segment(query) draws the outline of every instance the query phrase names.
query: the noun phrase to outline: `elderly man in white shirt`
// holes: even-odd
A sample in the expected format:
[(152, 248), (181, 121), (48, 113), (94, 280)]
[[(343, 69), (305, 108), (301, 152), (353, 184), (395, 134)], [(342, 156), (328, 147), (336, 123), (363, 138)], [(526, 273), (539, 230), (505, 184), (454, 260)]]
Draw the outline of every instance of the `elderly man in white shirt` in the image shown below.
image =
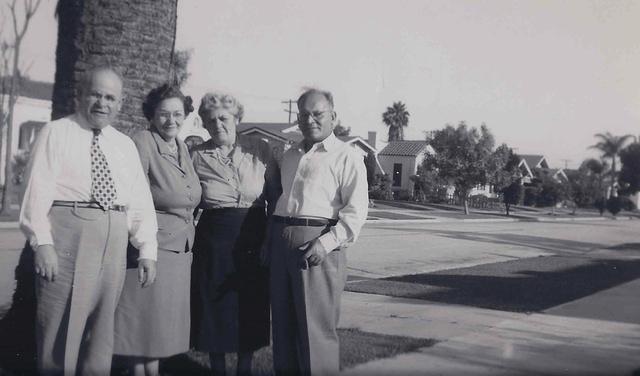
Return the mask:
[(149, 188), (134, 142), (111, 126), (122, 105), (122, 80), (111, 68), (97, 68), (87, 73), (81, 84), (75, 114), (49, 123), (42, 129), (33, 151), (28, 181), (20, 216), (20, 225), (35, 253), (37, 314), (36, 321), (37, 364), (42, 374), (109, 374), (112, 359), (114, 313), (125, 277), (127, 240), (140, 249), (139, 279), (144, 287), (155, 280), (155, 262), (157, 255), (157, 221)]
[(283, 192), (277, 203), (272, 226), (270, 249), (274, 368), (277, 374), (337, 374), (339, 370), (339, 346), (337, 332), (341, 295), (346, 282), (346, 247), (355, 241), (366, 219), (368, 208), (368, 188), (363, 158), (349, 145), (337, 139), (333, 133), (337, 118), (330, 92), (311, 89), (302, 94), (298, 100), (299, 126), (305, 139), (284, 153), (281, 168)]

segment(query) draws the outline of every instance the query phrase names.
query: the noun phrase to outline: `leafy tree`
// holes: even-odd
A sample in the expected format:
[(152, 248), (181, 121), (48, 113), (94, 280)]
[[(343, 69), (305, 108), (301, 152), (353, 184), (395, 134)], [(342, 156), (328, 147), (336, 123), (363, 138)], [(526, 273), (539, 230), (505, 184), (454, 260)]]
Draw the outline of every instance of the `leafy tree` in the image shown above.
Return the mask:
[(514, 153), (512, 149), (505, 144), (502, 144), (494, 151), (492, 156), (489, 160), (490, 166), (490, 170), (495, 171), (491, 177), (491, 181), (496, 191), (501, 193), (507, 216), (510, 214), (510, 205), (517, 204), (520, 199), (522, 194), (521, 183), (521, 174), (518, 166), (520, 161), (519, 157)]
[(377, 174), (375, 178), (374, 184), (370, 187), (369, 194), (369, 199), (393, 200), (393, 193), (391, 187), (391, 180), (388, 174)]
[(589, 147), (601, 151), (602, 157), (611, 159), (610, 184), (610, 195), (615, 195), (616, 173), (616, 161), (620, 152), (623, 148), (626, 142), (634, 136), (630, 135), (616, 136), (607, 131), (605, 134), (599, 133), (594, 136), (600, 141)]
[(510, 206), (518, 203), (521, 199), (523, 195), (523, 187), (520, 179), (518, 179), (510, 184), (510, 185), (501, 189), (502, 196), (503, 202), (505, 205), (506, 215), (509, 216), (510, 214)]
[(431, 132), (427, 140), (436, 153), (428, 154), (423, 162), (427, 170), (437, 171), (440, 178), (454, 185), (456, 193), (463, 203), (465, 214), (469, 214), (468, 201), (470, 192), (475, 185), (486, 184), (495, 173), (496, 164), (493, 160), (493, 153), (494, 139), (487, 126), (483, 124), (479, 130), (474, 127), (470, 128), (463, 121), (456, 127), (448, 125), (443, 129)]
[(632, 143), (620, 152), (620, 160), (622, 165), (619, 177), (619, 182), (621, 189), (621, 193), (626, 194), (634, 194), (640, 190), (640, 143)]
[(399, 101), (393, 103), (392, 107), (387, 107), (387, 110), (382, 115), (382, 119), (385, 125), (389, 126), (388, 135), (388, 141), (399, 141), (404, 140), (404, 127), (408, 126), (409, 119), (410, 115), (406, 108), (405, 104)]
[(172, 55), (171, 59), (170, 72), (173, 82), (181, 88), (187, 80), (191, 75), (188, 71), (188, 65), (193, 54), (193, 50), (189, 49), (190, 50), (175, 50)]
[(552, 206), (552, 212), (555, 212), (555, 205), (570, 196), (569, 185), (560, 182), (553, 178), (550, 174), (542, 173), (540, 176), (540, 190), (537, 196), (536, 205), (542, 207)]
[(339, 119), (333, 131), (334, 135), (338, 137), (343, 136), (349, 136), (351, 131), (351, 127), (346, 127), (342, 125), (340, 120)]
[(417, 175), (411, 176), (410, 178), (414, 183), (414, 190), (418, 192), (418, 197), (420, 201), (435, 202), (441, 202), (445, 200), (446, 196), (447, 181), (442, 179), (435, 170), (431, 169), (423, 164), (417, 167)]

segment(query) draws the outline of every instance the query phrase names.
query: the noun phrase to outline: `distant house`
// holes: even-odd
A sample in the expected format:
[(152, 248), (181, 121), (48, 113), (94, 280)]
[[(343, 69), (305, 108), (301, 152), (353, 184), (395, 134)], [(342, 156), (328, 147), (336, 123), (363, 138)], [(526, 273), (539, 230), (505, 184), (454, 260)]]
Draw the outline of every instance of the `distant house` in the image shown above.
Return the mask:
[[(51, 99), (53, 91), (53, 83), (34, 81), (26, 79), (21, 82), (20, 94), (17, 98), (14, 109), (12, 128), (12, 146), (11, 155), (14, 156), (19, 152), (29, 150), (37, 135), (43, 126), (50, 120), (52, 104)], [(0, 171), (4, 171), (6, 164), (5, 152), (7, 143), (7, 132), (4, 128), (2, 135), (2, 152), (0, 156)], [(4, 173), (0, 173), (0, 184), (4, 184)], [(5, 98), (5, 108), (8, 108), (8, 95)]]
[(413, 191), (413, 184), (410, 179), (411, 176), (416, 175), (418, 167), (424, 160), (426, 155), (435, 153), (429, 144), (423, 140), (413, 140), (411, 141), (390, 141), (378, 154), (378, 158), (381, 168), (381, 172), (389, 174), (391, 179), (391, 189), (394, 191), (406, 190)]
[(569, 182), (568, 177), (562, 168), (554, 169), (556, 168), (550, 168), (544, 156), (542, 155), (519, 155), (520, 159), (519, 167), (523, 177), (523, 184), (529, 184), (534, 180), (532, 179), (541, 178), (542, 174), (550, 176), (558, 182)]

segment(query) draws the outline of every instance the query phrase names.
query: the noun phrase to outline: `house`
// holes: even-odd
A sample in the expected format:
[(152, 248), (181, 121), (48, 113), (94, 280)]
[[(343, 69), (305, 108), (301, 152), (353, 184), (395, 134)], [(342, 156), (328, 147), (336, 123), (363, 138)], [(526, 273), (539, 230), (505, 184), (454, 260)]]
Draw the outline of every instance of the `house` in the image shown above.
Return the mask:
[[(250, 122), (244, 122), (237, 125), (236, 132), (242, 135), (259, 138), (270, 144), (277, 159), (280, 159), (283, 153), (293, 145), (301, 141), (303, 136), (296, 124), (284, 123)], [(369, 132), (368, 137), (366, 140), (359, 136), (340, 136), (339, 139), (355, 148), (365, 159), (369, 158), (367, 165), (369, 169), (372, 169), (371, 176), (378, 170), (382, 170), (377, 158), (377, 151), (374, 146), (376, 143), (376, 132)], [(199, 119), (194, 119), (184, 124), (180, 136), (184, 139), (189, 136), (198, 136), (205, 140), (210, 138), (206, 130), (203, 129)]]
[(550, 176), (558, 182), (568, 182), (569, 180), (566, 174), (562, 168), (554, 169), (550, 168), (544, 156), (542, 155), (519, 155), (520, 159), (519, 167), (523, 177), (523, 184), (530, 184), (535, 179), (539, 179), (542, 174)]
[[(51, 118), (53, 83), (34, 81), (26, 79), (21, 82), (20, 94), (17, 98), (14, 109), (12, 128), (11, 156), (15, 156), (18, 152), (29, 150), (39, 131)], [(3, 126), (2, 138), (1, 142), (2, 146), (0, 156), (0, 171), (4, 172), (6, 161), (7, 130)], [(4, 173), (0, 173), (0, 185), (4, 185)], [(5, 96), (5, 108), (8, 108), (8, 96)]]
[(434, 153), (434, 151), (426, 141), (422, 140), (413, 140), (409, 141), (390, 141), (378, 154), (378, 159), (381, 167), (380, 172), (390, 174), (392, 183), (391, 188), (394, 191), (406, 190), (413, 191), (413, 184), (410, 179), (411, 176), (416, 175), (418, 167), (424, 160), (426, 155)]

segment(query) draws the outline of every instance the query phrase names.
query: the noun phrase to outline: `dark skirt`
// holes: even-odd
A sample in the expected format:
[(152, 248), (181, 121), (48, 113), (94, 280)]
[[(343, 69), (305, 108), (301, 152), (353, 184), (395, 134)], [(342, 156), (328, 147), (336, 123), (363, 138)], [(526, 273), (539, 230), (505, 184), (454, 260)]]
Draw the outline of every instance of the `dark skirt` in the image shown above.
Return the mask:
[(197, 225), (194, 246), (194, 260), (192, 270), (192, 340), (197, 350), (208, 352), (244, 352), (253, 351), (270, 344), (270, 327), (268, 270), (260, 265), (259, 252), (266, 231), (266, 216), (264, 208), (224, 208), (204, 211)]

